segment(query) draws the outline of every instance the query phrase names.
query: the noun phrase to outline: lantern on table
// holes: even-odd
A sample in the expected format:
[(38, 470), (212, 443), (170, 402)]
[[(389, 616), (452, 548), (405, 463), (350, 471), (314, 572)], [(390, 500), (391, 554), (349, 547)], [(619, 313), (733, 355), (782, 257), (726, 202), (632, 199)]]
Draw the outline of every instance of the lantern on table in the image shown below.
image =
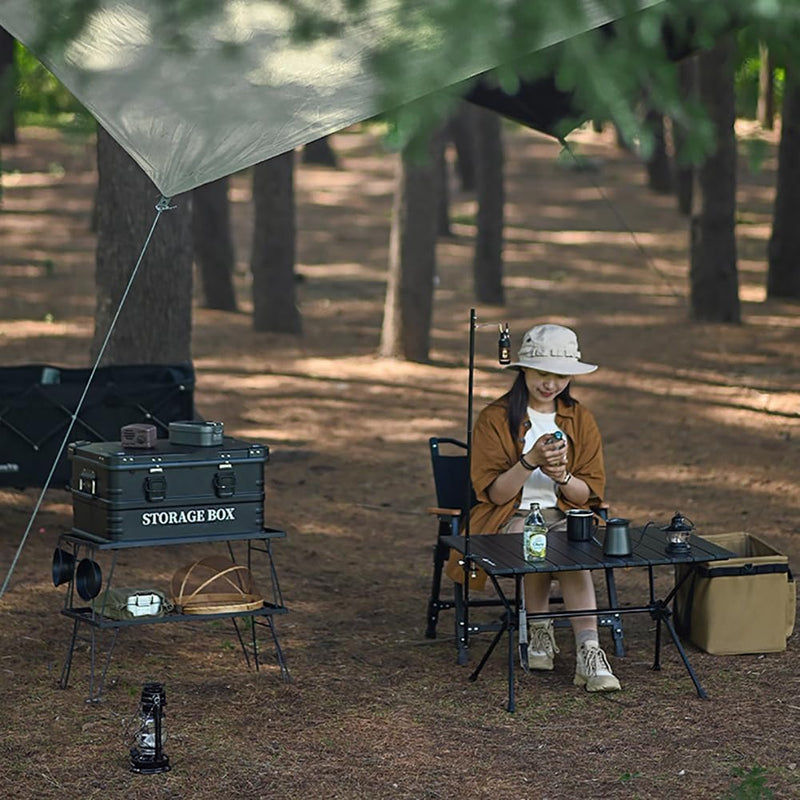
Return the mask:
[(138, 716), (139, 726), (134, 738), (134, 745), (131, 749), (131, 768), (133, 772), (144, 774), (155, 774), (170, 770), (169, 758), (163, 751), (163, 745), (166, 738), (164, 723), (164, 710), (166, 699), (164, 687), (160, 683), (148, 682), (143, 686)]
[(669, 525), (661, 529), (665, 532), (666, 544), (666, 551), (669, 553), (684, 553), (691, 549), (690, 541), (690, 537), (695, 527), (692, 522), (678, 511), (673, 516)]

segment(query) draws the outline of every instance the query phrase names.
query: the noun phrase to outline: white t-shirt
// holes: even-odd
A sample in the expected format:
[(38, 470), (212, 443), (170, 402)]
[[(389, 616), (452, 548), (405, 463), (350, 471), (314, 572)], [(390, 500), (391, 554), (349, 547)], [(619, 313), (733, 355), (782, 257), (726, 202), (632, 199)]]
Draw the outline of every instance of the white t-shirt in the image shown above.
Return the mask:
[[(520, 509), (526, 511), (530, 508), (531, 502), (538, 502), (541, 508), (556, 507), (556, 485), (554, 481), (542, 473), (540, 469), (535, 469), (528, 477), (523, 487)], [(532, 425), (526, 433), (523, 452), (528, 452), (542, 435), (555, 432), (560, 429), (556, 426), (555, 417), (555, 412), (549, 413), (538, 412), (528, 407), (528, 417)]]

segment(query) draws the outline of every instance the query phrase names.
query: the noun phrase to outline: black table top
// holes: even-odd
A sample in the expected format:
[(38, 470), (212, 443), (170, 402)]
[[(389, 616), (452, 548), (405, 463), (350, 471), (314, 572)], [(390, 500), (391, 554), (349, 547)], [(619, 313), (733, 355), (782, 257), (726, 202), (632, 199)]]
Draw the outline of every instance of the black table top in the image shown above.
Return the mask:
[[(735, 558), (735, 553), (692, 534), (689, 550), (681, 552), (667, 552), (664, 533), (658, 527), (630, 527), (632, 553), (628, 556), (605, 556), (601, 545), (593, 541), (576, 543), (567, 540), (566, 530), (549, 531), (546, 559), (542, 561), (526, 561), (522, 556), (522, 533), (502, 534), (474, 534), (469, 537), (470, 556), (479, 567), (492, 576), (511, 575), (533, 572), (550, 572), (621, 567), (636, 567), (707, 562)], [(460, 536), (441, 536), (441, 541), (461, 553), (465, 553), (466, 537)], [(597, 537), (602, 543), (602, 527)]]

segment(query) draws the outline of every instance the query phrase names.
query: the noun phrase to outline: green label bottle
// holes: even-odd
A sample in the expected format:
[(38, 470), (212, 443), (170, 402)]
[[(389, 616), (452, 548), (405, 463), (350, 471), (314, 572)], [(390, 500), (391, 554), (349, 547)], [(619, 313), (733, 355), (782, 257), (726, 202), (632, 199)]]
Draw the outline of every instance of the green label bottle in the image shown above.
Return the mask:
[(534, 561), (544, 560), (546, 556), (548, 529), (538, 503), (531, 503), (529, 513), (525, 519), (523, 531), (523, 552), (525, 560)]

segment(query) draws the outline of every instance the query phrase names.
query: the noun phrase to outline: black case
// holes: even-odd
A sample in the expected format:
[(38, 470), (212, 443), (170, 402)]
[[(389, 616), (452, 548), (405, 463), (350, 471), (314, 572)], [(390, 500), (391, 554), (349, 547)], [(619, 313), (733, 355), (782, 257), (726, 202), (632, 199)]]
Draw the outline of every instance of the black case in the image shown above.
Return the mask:
[(159, 539), (173, 536), (214, 535), (255, 532), (263, 530), (264, 470), (269, 451), (267, 446), (225, 437), (218, 446), (175, 445), (167, 440), (158, 440), (155, 447), (148, 450), (124, 449), (120, 442), (70, 443), (73, 532), (101, 541)]
[[(124, 425), (140, 423), (155, 425), (161, 437), (166, 438), (169, 421), (191, 419), (195, 416), (194, 397), (195, 375), (190, 363), (172, 365), (117, 365), (98, 368), (90, 384), (91, 368), (62, 368), (39, 364), (0, 368), (0, 486), (19, 488), (44, 485), (53, 469), (50, 488), (66, 489), (70, 479), (70, 469), (66, 448), (62, 451), (61, 446), (74, 415), (75, 419), (68, 441), (116, 441)], [(77, 408), (82, 397), (81, 409)]]

